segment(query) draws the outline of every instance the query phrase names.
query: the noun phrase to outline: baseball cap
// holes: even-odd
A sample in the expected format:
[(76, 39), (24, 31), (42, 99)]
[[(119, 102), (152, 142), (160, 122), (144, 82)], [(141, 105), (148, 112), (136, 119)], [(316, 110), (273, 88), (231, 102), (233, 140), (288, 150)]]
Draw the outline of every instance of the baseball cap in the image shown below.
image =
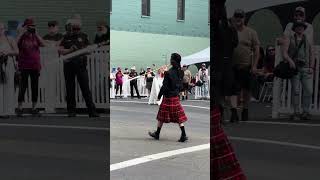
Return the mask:
[(301, 13), (305, 14), (305, 8), (304, 8), (300, 6), (296, 8), (295, 11), (296, 12), (303, 12)]
[(24, 21), (23, 26), (23, 27), (28, 26), (35, 26), (35, 23), (33, 18), (28, 18)]
[(233, 16), (236, 17), (240, 17), (241, 18), (245, 17), (245, 13), (244, 10), (240, 9), (236, 9)]

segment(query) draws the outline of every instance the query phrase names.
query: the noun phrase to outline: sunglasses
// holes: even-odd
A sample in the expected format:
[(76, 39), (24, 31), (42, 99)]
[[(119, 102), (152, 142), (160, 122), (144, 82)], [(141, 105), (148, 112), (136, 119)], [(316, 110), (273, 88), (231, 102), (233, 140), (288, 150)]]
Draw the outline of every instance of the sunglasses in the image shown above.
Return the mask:
[(75, 27), (71, 29), (74, 31), (80, 31), (81, 29), (82, 28)]
[(294, 17), (295, 16), (298, 17), (302, 17), (306, 16), (302, 13), (295, 13)]
[(235, 16), (233, 17), (237, 18), (241, 18), (241, 19), (245, 17), (243, 16), (245, 15), (237, 13), (233, 15)]
[(274, 47), (273, 49), (268, 49), (268, 51), (275, 51)]

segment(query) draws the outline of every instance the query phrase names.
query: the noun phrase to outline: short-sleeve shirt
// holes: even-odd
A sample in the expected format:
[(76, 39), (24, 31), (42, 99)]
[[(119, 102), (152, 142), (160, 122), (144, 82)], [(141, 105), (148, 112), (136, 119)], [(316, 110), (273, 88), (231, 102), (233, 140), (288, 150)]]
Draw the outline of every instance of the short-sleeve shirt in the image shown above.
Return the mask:
[(185, 70), (184, 72), (183, 83), (189, 83), (191, 80), (191, 76), (192, 76), (190, 71), (189, 70)]
[(253, 48), (260, 45), (260, 43), (257, 32), (254, 30), (248, 27), (245, 27), (242, 31), (238, 31), (238, 37), (239, 41), (238, 45), (234, 50), (233, 56), (233, 60), (235, 65), (239, 65), (241, 67), (247, 67), (252, 65), (253, 52)]
[[(76, 34), (69, 34), (69, 33), (65, 35), (64, 36), (60, 44), (61, 47), (62, 45), (65, 49), (69, 49), (74, 45), (79, 49), (85, 48), (86, 47), (90, 44), (89, 41), (87, 34), (80, 32), (82, 33)], [(79, 58), (86, 60), (86, 56), (78, 56), (73, 58), (72, 59), (71, 57), (70, 62), (72, 61), (76, 62), (75, 61), (79, 60)]]
[(37, 70), (39, 71), (41, 70), (40, 55), (40, 49), (41, 43), (37, 36), (33, 34), (29, 35), (30, 34), (25, 34), (23, 35), (22, 35), (18, 42), (19, 54), (18, 59), (18, 63), (19, 69)]

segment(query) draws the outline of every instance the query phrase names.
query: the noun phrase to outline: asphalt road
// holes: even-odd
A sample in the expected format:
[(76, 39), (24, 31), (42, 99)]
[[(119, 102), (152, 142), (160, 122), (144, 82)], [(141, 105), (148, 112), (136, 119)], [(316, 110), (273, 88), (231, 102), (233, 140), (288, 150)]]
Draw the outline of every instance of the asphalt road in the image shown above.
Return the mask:
[(237, 156), (240, 161), (242, 167), (249, 180), (307, 180), (320, 179), (320, 173), (319, 175), (320, 165), (320, 117), (314, 117), (309, 121), (300, 121), (292, 122), (286, 117), (279, 119), (270, 119), (271, 110), (269, 104), (252, 104), (250, 117), (252, 122), (248, 122), (236, 124), (228, 124), (225, 126), (225, 130), (231, 141), (235, 149)]
[(51, 116), (43, 115), (43, 117), (28, 117), (20, 118), (12, 117), (9, 119), (0, 119), (0, 157), (1, 161), (0, 176), (0, 180), (101, 180), (105, 180), (109, 175), (107, 169), (107, 163), (109, 160), (109, 123), (106, 116), (99, 118), (90, 119), (86, 117), (69, 118), (60, 116)]
[[(111, 101), (111, 120), (110, 124), (112, 128), (110, 133), (111, 147), (111, 164), (115, 164), (134, 159), (149, 155), (196, 146), (209, 143), (210, 127), (209, 112), (209, 101), (186, 101), (182, 103), (189, 119), (186, 124), (186, 132), (190, 140), (186, 143), (181, 143), (177, 142), (180, 136), (180, 130), (177, 124), (164, 124), (160, 136), (160, 141), (155, 141), (147, 135), (148, 131), (155, 130), (157, 122), (155, 118), (159, 107), (155, 105), (150, 105), (146, 104), (146, 100), (134, 100), (134, 102), (125, 102), (126, 100), (119, 100), (115, 101)], [(186, 180), (203, 180), (210, 179), (210, 172), (209, 149), (198, 151), (168, 157), (111, 171), (111, 179), (114, 180)]]

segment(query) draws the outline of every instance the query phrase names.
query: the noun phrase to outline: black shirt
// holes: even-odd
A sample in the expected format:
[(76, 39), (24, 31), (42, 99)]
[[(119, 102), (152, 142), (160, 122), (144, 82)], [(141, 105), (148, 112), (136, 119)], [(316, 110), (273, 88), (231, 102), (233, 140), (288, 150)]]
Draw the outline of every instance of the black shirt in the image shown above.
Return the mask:
[[(146, 82), (153, 82), (153, 79), (155, 75), (153, 72), (148, 72), (145, 74)], [(148, 74), (151, 74), (151, 77), (148, 77)]]
[(60, 33), (57, 33), (53, 35), (48, 34), (44, 36), (43, 37), (44, 40), (55, 41), (60, 41), (63, 37), (64, 36)]
[[(68, 33), (65, 35), (64, 36), (60, 44), (61, 47), (62, 45), (65, 49), (69, 49), (73, 46), (75, 46), (79, 49), (85, 48), (86, 47), (90, 44), (89, 41), (87, 34), (81, 32), (78, 34), (72, 34)], [(79, 61), (79, 58), (83, 60), (84, 61), (86, 61), (86, 56), (84, 55), (80, 56), (78, 56), (70, 59), (70, 62), (74, 62)]]
[(158, 95), (158, 99), (160, 99), (162, 95), (167, 98), (174, 97), (178, 96), (182, 89), (183, 76), (184, 74), (182, 70), (177, 70), (179, 69), (173, 67), (168, 70), (170, 71), (165, 72), (163, 83), (163, 84)]
[[(129, 75), (129, 77), (134, 78), (138, 76), (138, 73), (136, 72), (130, 72)], [(130, 83), (133, 83), (137, 82), (137, 79), (133, 79), (135, 80), (131, 80)]]
[(107, 44), (109, 45), (111, 43), (107, 41), (111, 40), (110, 39), (109, 33), (105, 33), (99, 36), (97, 33), (95, 37), (94, 43), (97, 44), (105, 42), (108, 42)]

